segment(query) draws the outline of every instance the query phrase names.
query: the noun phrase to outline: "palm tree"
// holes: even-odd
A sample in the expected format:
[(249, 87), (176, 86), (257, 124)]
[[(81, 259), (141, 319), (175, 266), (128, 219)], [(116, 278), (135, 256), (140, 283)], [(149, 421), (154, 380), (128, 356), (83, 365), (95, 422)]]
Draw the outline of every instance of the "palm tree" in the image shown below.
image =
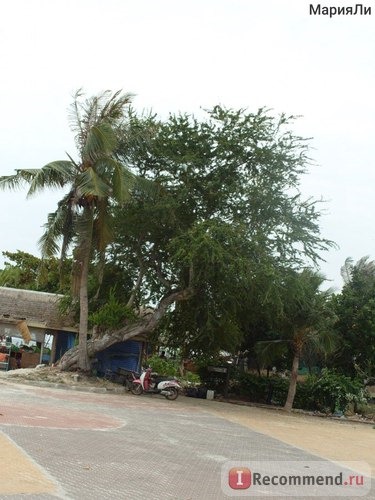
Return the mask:
[(270, 360), (273, 355), (279, 356), (282, 349), (290, 348), (293, 358), (288, 393), (284, 409), (290, 411), (293, 405), (296, 389), (299, 363), (306, 348), (318, 353), (329, 354), (335, 347), (335, 338), (332, 328), (335, 316), (329, 304), (330, 291), (321, 291), (320, 288), (325, 280), (323, 276), (310, 269), (304, 269), (301, 273), (291, 270), (284, 277), (281, 294), (282, 311), (276, 320), (276, 327), (280, 338), (273, 341), (261, 341), (257, 343), (256, 349), (261, 358)]
[(119, 91), (114, 93), (107, 91), (82, 101), (83, 93), (79, 90), (74, 96), (70, 117), (71, 127), (74, 132), (79, 159), (76, 161), (68, 154), (68, 160), (51, 162), (41, 168), (16, 170), (14, 175), (0, 177), (0, 189), (15, 189), (25, 184), (29, 186), (27, 196), (31, 196), (42, 190), (54, 188), (67, 188), (67, 192), (59, 202), (56, 211), (48, 215), (45, 231), (39, 242), (43, 256), (51, 256), (60, 249), (62, 259), (66, 256), (68, 249), (73, 245), (74, 249), (75, 267), (73, 274), (80, 306), (78, 367), (85, 371), (91, 369), (87, 351), (88, 319), (88, 286), (89, 266), (93, 250), (103, 253), (111, 237), (111, 204), (116, 203), (122, 204), (129, 196), (136, 179), (129, 169), (117, 159), (115, 153), (119, 130), (124, 123), (126, 112), (132, 96)]

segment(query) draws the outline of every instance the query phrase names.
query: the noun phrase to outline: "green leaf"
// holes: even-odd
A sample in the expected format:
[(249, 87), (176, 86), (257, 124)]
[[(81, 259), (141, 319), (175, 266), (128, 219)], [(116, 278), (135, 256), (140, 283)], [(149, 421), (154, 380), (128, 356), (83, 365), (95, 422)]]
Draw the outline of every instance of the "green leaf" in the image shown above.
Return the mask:
[(62, 188), (67, 184), (72, 182), (74, 177), (75, 167), (71, 161), (63, 161), (56, 161), (49, 163), (40, 169), (36, 170), (35, 173), (29, 181), (30, 185), (27, 196), (30, 197), (42, 190), (50, 188)]
[(112, 154), (117, 144), (117, 140), (116, 135), (114, 131), (111, 126), (107, 123), (102, 123), (91, 127), (88, 133), (85, 146), (83, 150), (83, 158), (89, 158), (94, 161), (101, 156), (106, 156)]
[(84, 196), (91, 196), (101, 198), (103, 198), (111, 195), (112, 191), (111, 188), (105, 181), (95, 170), (93, 167), (89, 167), (77, 176), (76, 181), (76, 190)]

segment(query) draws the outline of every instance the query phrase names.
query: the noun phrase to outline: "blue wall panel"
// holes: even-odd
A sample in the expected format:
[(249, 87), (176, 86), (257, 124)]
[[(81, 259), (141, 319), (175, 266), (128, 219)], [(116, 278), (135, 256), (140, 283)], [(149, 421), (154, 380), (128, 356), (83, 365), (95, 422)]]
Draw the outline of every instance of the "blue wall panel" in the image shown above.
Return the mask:
[(132, 340), (115, 344), (104, 350), (96, 354), (97, 362), (97, 370), (99, 375), (105, 374), (107, 370), (109, 370), (115, 373), (119, 367), (127, 370), (136, 371), (140, 370), (139, 362), (142, 346), (142, 342)]

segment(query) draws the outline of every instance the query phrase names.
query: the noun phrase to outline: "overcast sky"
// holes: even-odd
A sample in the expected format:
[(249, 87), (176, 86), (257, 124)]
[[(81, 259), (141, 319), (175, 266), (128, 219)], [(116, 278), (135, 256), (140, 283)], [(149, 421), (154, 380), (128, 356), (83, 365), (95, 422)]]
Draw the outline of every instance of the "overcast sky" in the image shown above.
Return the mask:
[[(199, 114), (201, 109), (217, 104), (254, 111), (264, 106), (278, 113), (302, 115), (294, 127), (295, 132), (313, 138), (311, 155), (316, 163), (302, 182), (303, 195), (327, 199), (321, 225), (323, 236), (335, 241), (341, 247), (324, 255), (323, 272), (337, 289), (341, 288), (340, 267), (348, 255), (357, 260), (366, 254), (375, 259), (375, 233), (374, 229), (375, 195), (374, 143), (375, 131), (375, 4), (369, 0), (363, 4), (372, 6), (372, 16), (309, 16), (309, 1), (299, 0), (14, 0), (1, 2), (0, 31), (0, 56), (1, 68), (0, 91), (1, 108), (0, 125), (0, 175), (12, 174), (14, 169), (40, 167), (52, 160), (66, 159), (65, 150), (74, 154), (74, 141), (68, 125), (67, 112), (73, 92), (82, 86), (89, 95), (105, 89), (120, 89), (137, 94), (133, 104), (139, 110), (151, 108), (162, 116), (179, 111)], [(25, 200), (25, 191), (13, 193), (0, 192), (1, 251), (19, 249), (37, 254), (37, 245), (47, 213), (54, 210), (59, 194), (50, 193), (31, 200)], [(321, 4), (354, 6), (356, 2), (339, 1)]]

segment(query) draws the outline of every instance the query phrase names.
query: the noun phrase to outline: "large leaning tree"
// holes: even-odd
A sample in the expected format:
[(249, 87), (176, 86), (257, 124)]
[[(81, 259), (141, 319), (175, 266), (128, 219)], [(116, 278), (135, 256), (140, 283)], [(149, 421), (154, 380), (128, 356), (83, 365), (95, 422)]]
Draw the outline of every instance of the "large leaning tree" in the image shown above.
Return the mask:
[[(222, 349), (233, 351), (241, 342), (243, 333), (241, 323), (244, 314), (254, 316), (279, 298), (274, 286), (275, 278), (286, 268), (297, 268), (306, 263), (306, 259), (318, 261), (320, 252), (332, 244), (319, 235), (319, 206), (312, 200), (304, 200), (299, 191), (299, 182), (308, 165), (306, 142), (289, 131), (290, 124), (286, 116), (272, 117), (264, 109), (255, 114), (230, 110), (217, 106), (201, 120), (185, 115), (170, 116), (167, 121), (161, 122), (154, 117), (143, 118), (132, 115), (125, 140), (120, 143), (117, 153), (120, 159), (131, 166), (137, 175), (153, 181), (160, 187), (150, 195), (135, 192), (125, 205), (115, 210), (115, 237), (107, 252), (107, 266), (113, 276), (123, 276), (106, 282), (117, 282), (116, 291), (123, 302), (136, 310), (151, 305), (155, 309), (143, 318), (125, 320), (119, 328), (106, 328), (105, 321), (99, 327), (90, 347), (92, 351), (132, 337), (137, 334), (154, 331), (168, 346), (174, 346), (187, 355)], [(149, 132), (148, 140), (134, 140), (137, 136), (144, 128)], [(252, 309), (244, 310), (250, 303)]]
[(111, 207), (113, 203), (122, 203), (126, 201), (135, 183), (135, 177), (125, 165), (116, 159), (114, 152), (118, 143), (118, 130), (124, 119), (131, 99), (129, 94), (106, 92), (85, 100), (79, 90), (75, 96), (70, 115), (72, 130), (74, 131), (78, 155), (76, 159), (68, 155), (68, 159), (51, 162), (41, 168), (20, 169), (13, 175), (0, 177), (0, 189), (14, 189), (28, 184), (28, 196), (32, 196), (43, 190), (54, 188), (65, 188), (66, 193), (58, 204), (56, 211), (48, 215), (45, 231), (40, 240), (41, 251), (44, 256), (54, 255), (60, 249), (62, 259), (64, 259), (70, 247), (74, 246), (74, 269), (73, 276), (79, 300), (80, 315), (79, 320), (79, 345), (77, 351), (76, 365), (82, 370), (89, 370), (90, 364), (87, 348), (88, 322), (88, 287), (89, 267), (94, 249), (102, 254), (111, 238)]
[[(0, 179), (1, 186), (13, 186), (25, 180), (31, 182), (30, 195), (34, 192), (34, 179), (44, 180), (47, 172), (50, 185), (66, 185), (64, 173), (72, 168), (76, 173), (70, 193), (60, 203), (57, 212), (49, 217), (49, 226), (57, 229), (52, 235), (68, 233), (69, 239), (63, 239), (63, 254), (69, 241), (75, 242), (75, 260), (82, 263), (80, 345), (68, 351), (59, 362), (63, 369), (85, 368), (96, 353), (116, 343), (156, 331), (171, 343), (191, 352), (213, 347), (233, 349), (242, 341), (239, 314), (250, 297), (259, 308), (272, 296), (272, 277), (277, 268), (298, 267), (308, 259), (318, 262), (320, 253), (332, 244), (320, 236), (318, 202), (304, 199), (299, 190), (299, 183), (309, 164), (307, 142), (290, 131), (292, 118), (272, 116), (263, 108), (254, 114), (241, 110), (235, 111), (216, 106), (200, 121), (189, 115), (172, 115), (164, 122), (153, 116), (138, 116), (132, 109), (120, 125), (116, 118), (103, 122), (104, 133), (97, 133), (97, 125), (78, 114), (78, 139), (86, 129), (92, 146), (100, 146), (86, 161), (51, 164), (37, 173), (20, 171), (14, 176)], [(96, 248), (100, 248), (105, 261), (91, 304), (103, 306), (91, 317), (94, 328), (87, 342), (87, 283), (89, 264)], [(157, 187), (147, 192), (134, 183), (140, 177)], [(55, 240), (48, 229), (43, 242), (56, 251)], [(113, 139), (106, 155), (99, 155), (108, 133)], [(101, 222), (108, 218), (112, 221), (110, 234), (104, 231), (110, 226)], [(80, 149), (82, 159), (86, 158), (86, 147)], [(118, 313), (118, 322), (113, 323), (114, 310)], [(60, 212), (69, 214), (70, 219), (59, 216)], [(103, 105), (104, 115), (111, 108)], [(116, 94), (113, 104), (122, 97)], [(110, 304), (106, 303), (110, 289)], [(126, 199), (130, 185), (131, 195)], [(85, 105), (96, 102), (94, 98)], [(87, 356), (82, 362), (83, 351)]]

